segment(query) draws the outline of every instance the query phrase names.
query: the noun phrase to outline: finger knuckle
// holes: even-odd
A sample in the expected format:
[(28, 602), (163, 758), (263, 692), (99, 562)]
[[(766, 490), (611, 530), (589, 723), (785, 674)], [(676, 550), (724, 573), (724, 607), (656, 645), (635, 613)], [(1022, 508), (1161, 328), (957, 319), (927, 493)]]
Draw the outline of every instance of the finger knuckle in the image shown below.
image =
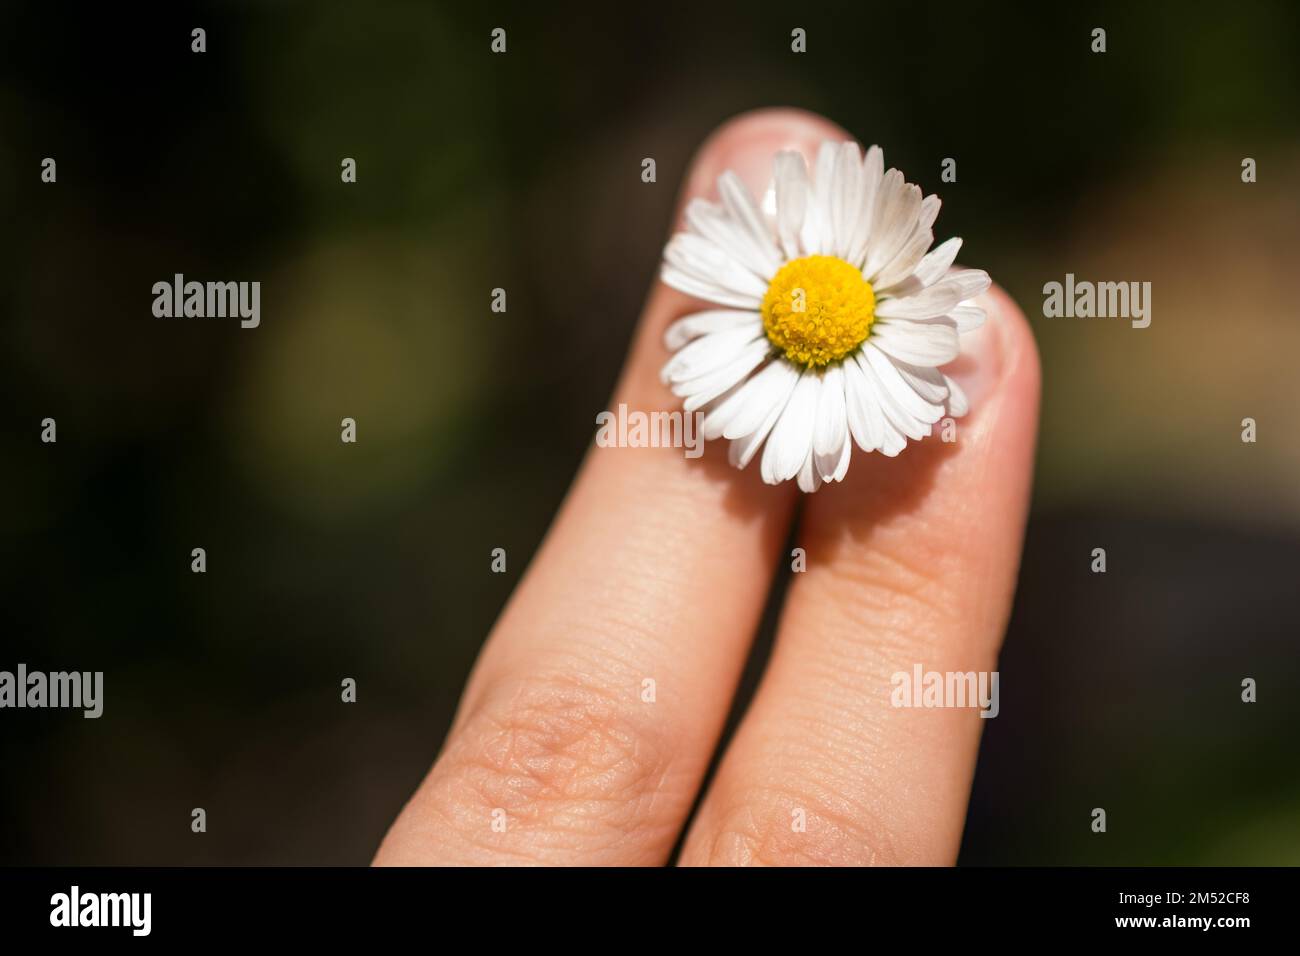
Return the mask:
[(566, 829), (578, 834), (603, 832), (619, 834), (635, 827), (669, 768), (670, 753), (661, 733), (643, 710), (637, 710), (635, 694), (622, 699), (585, 681), (567, 676), (550, 675), (522, 680), (488, 695), (468, 718), (444, 757), (444, 771), (459, 780), (460, 799), (506, 810), (517, 825)]
[(755, 788), (723, 814), (720, 825), (706, 847), (706, 863), (713, 866), (891, 866), (907, 864), (906, 854), (901, 853), (889, 829), (862, 811), (833, 805), (828, 799), (769, 788)]

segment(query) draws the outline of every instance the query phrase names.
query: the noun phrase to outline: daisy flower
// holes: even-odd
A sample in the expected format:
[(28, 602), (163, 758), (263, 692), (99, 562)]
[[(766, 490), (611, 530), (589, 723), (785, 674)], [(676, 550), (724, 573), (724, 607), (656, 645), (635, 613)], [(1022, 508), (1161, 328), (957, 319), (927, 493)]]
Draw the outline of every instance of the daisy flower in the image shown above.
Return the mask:
[(873, 145), (863, 157), (855, 143), (823, 143), (811, 172), (797, 151), (776, 154), (773, 178), (761, 207), (732, 170), (718, 178), (719, 203), (695, 198), (686, 209), (687, 230), (674, 235), (666, 246), (661, 277), (666, 284), (719, 307), (682, 317), (667, 329), (665, 341), (672, 354), (661, 374), (688, 412), (703, 411), (702, 437), (729, 439), (731, 464), (743, 469), (760, 451), (762, 480), (774, 485), (797, 477), (799, 488), (812, 493), (825, 481), (842, 481), (854, 447), (893, 457), (912, 441), (928, 436), (941, 417), (965, 415), (969, 405), (959, 386), (939, 368), (959, 356), (959, 334), (978, 327), (986, 316), (971, 300), (991, 285), (985, 271), (951, 269), (962, 240), (953, 238), (930, 250), (939, 204), (895, 169), (884, 170), (882, 150)]

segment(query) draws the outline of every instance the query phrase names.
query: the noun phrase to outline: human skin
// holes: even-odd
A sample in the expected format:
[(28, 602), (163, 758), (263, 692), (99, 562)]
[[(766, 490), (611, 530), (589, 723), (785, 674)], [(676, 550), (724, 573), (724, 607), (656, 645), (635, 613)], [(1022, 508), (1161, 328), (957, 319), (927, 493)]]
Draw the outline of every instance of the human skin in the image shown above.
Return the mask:
[[(663, 865), (680, 839), (717, 744), (776, 569), (780, 566), (798, 492), (794, 484), (763, 485), (756, 464), (737, 472), (720, 440), (694, 461), (677, 449), (592, 447), (556, 519), (480, 654), (442, 753), (379, 847), (377, 865)], [(806, 571), (793, 575), (768, 669), (690, 824), (678, 862), (685, 865), (948, 865), (958, 852), (983, 720), (976, 709), (892, 707), (890, 675), (920, 664), (928, 671), (993, 671), (1013, 597), (1030, 489), (1039, 396), (1039, 361), (1028, 323), (1013, 302), (996, 286), (983, 297), (989, 321), (963, 339), (963, 355), (949, 370), (968, 392), (973, 406), (951, 444), (929, 437), (892, 459), (855, 450), (846, 479), (806, 497), (796, 543), (806, 551)], [(733, 119), (709, 137), (693, 161), (677, 211), (695, 196), (713, 197), (718, 174), (733, 168), (760, 197), (778, 149), (797, 148), (811, 161), (821, 140), (853, 138), (825, 119), (797, 110), (764, 110)], [(650, 410), (680, 407), (657, 375), (667, 356), (661, 336), (673, 319), (708, 306), (655, 282), (610, 406)], [(654, 701), (643, 700), (644, 680), (654, 680)]]

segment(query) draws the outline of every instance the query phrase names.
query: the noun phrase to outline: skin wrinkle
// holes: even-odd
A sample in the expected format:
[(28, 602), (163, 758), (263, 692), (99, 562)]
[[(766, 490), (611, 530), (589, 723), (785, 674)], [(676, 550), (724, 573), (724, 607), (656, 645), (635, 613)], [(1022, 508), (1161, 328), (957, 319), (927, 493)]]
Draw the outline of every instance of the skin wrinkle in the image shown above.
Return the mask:
[[(672, 620), (661, 620), (648, 613), (640, 614), (630, 605), (622, 604), (617, 608), (586, 609), (581, 616), (573, 615), (567, 625), (562, 621), (537, 630), (538, 642), (542, 642), (553, 632), (566, 638), (566, 649), (556, 662), (566, 664), (572, 660), (577, 672), (593, 670), (620, 681), (634, 681), (637, 686), (643, 677), (655, 675), (645, 672), (645, 659), (662, 656), (669, 650), (661, 635), (671, 632)], [(530, 671), (536, 669), (537, 661), (526, 662)]]
[[(694, 590), (688, 582), (671, 580), (666, 573), (662, 578), (653, 572), (643, 574), (629, 575), (620, 588), (606, 587), (586, 613), (595, 621), (601, 620), (638, 629), (637, 637), (652, 643), (657, 634), (672, 634), (681, 617), (680, 600), (694, 596), (689, 592)], [(671, 596), (672, 600), (664, 600), (666, 596)]]
[[(831, 593), (841, 590), (876, 590), (889, 596), (914, 597), (922, 590), (941, 582), (942, 576), (936, 574), (932, 564), (928, 564), (921, 558), (904, 556), (906, 549), (876, 546), (871, 548), (854, 546), (847, 555), (852, 560), (839, 561), (817, 568), (818, 575), (807, 579), (811, 586), (818, 586), (820, 576), (827, 576), (841, 580), (848, 588), (827, 587), (823, 589)], [(806, 545), (810, 553), (825, 553), (819, 542), (809, 540)]]
[[(872, 859), (885, 865), (898, 859), (894, 836), (872, 819), (858, 814), (846, 817), (811, 797), (807, 788), (798, 792), (770, 784), (752, 791), (744, 803), (738, 803), (723, 810), (723, 820), (711, 845), (707, 849), (706, 864), (727, 866), (746, 865), (784, 866), (799, 863), (817, 865), (842, 865), (847, 863), (842, 847), (847, 842), (870, 847)], [(791, 811), (797, 807), (806, 811), (807, 833), (793, 832)]]
[(940, 627), (950, 622), (962, 600), (959, 592), (945, 584), (943, 578), (925, 578), (910, 571), (882, 570), (879, 565), (895, 565), (888, 559), (881, 561), (878, 554), (871, 556), (869, 565), (845, 561), (824, 573), (831, 580), (809, 579), (808, 585), (824, 602), (835, 607), (845, 622), (865, 634), (887, 627), (888, 622), (895, 619), (909, 620), (914, 624), (923, 620), (936, 619)]
[[(769, 778), (799, 780), (799, 790), (761, 785), (745, 794), (745, 805), (760, 808), (754, 815), (759, 827), (752, 833), (761, 848), (757, 854), (774, 863), (790, 852), (813, 862), (852, 862), (861, 856), (862, 848), (869, 848), (872, 858), (901, 862), (894, 848), (911, 842), (905, 831), (882, 821), (907, 819), (900, 811), (902, 801), (890, 797), (890, 787), (897, 791), (898, 768), (889, 761), (878, 763), (860, 759), (843, 775), (818, 761), (814, 771), (808, 772), (802, 754), (796, 761), (772, 763)], [(836, 834), (828, 853), (804, 845), (809, 834), (816, 837), (819, 824), (830, 827)], [(791, 830), (789, 810), (799, 806), (807, 812), (808, 834), (796, 834)], [(928, 799), (926, 795), (913, 792), (913, 798)], [(723, 829), (735, 826), (724, 821)], [(874, 781), (890, 781), (884, 786)]]
[[(909, 752), (921, 752), (920, 745), (940, 741), (952, 732), (950, 722), (961, 723), (951, 715), (921, 710), (911, 710), (901, 715), (881, 713), (876, 721), (855, 720), (835, 734), (824, 732), (814, 739), (825, 749), (789, 741), (788, 747), (773, 751), (777, 756), (787, 759), (791, 765), (805, 764), (809, 757), (819, 757), (816, 777), (839, 781), (840, 791), (847, 801), (860, 790), (862, 781), (890, 778), (900, 779), (899, 774), (910, 767)], [(897, 717), (908, 722), (904, 734), (914, 746), (900, 750), (881, 746), (879, 728), (881, 720)], [(833, 725), (825, 719), (804, 718), (804, 723), (825, 728)], [(877, 799), (888, 795), (879, 789), (870, 791)], [(861, 773), (864, 767), (873, 772)], [(971, 713), (970, 718), (981, 719)]]
[(805, 652), (818, 655), (839, 665), (863, 659), (864, 654), (877, 653), (882, 660), (914, 662), (931, 656), (944, 647), (948, 631), (943, 630), (952, 622), (960, 622), (962, 617), (932, 606), (927, 602), (912, 600), (884, 611), (861, 611), (827, 620), (817, 634), (817, 650)]
[[(546, 820), (548, 826), (586, 835), (596, 835), (609, 840), (613, 847), (627, 841), (635, 834), (603, 811), (595, 814), (580, 812), (589, 808), (580, 803), (571, 804), (559, 801), (556, 811)], [(611, 801), (622, 799), (629, 803), (628, 816), (635, 821), (647, 821), (646, 829), (653, 829), (648, 822), (657, 819), (654, 809), (655, 804), (662, 801), (663, 794), (671, 791), (664, 785), (668, 778), (666, 771), (655, 780), (648, 782), (645, 788), (630, 794), (618, 794), (611, 785), (609, 789)]]
[[(809, 757), (818, 758), (815, 773), (806, 776), (810, 781), (824, 778), (841, 779), (840, 770), (849, 770), (856, 774), (865, 769), (878, 771), (862, 775), (869, 780), (888, 765), (887, 757), (875, 743), (875, 737), (863, 727), (855, 731), (837, 728), (837, 732), (813, 736), (816, 727), (827, 728), (833, 726), (828, 720), (792, 715), (793, 719), (810, 728), (810, 733), (802, 737), (791, 735), (773, 747), (771, 761), (773, 765), (800, 766), (806, 764)], [(856, 786), (838, 793), (843, 803), (851, 802)]]
[[(576, 606), (585, 614), (593, 616), (616, 609), (625, 613), (628, 608), (661, 614), (664, 609), (658, 600), (635, 602), (633, 596), (658, 599), (669, 594), (694, 591), (697, 587), (676, 567), (658, 559), (656, 552), (661, 553), (662, 542), (656, 540), (648, 547), (631, 537), (621, 546), (634, 553), (611, 558), (603, 567), (593, 566), (578, 578), (587, 586), (583, 590), (590, 600)], [(644, 547), (644, 553), (635, 553)]]
[[(966, 543), (975, 532), (967, 516), (982, 518), (980, 514), (973, 515), (961, 503), (961, 498), (933, 502), (944, 518), (943, 525), (935, 527), (928, 516), (911, 515), (899, 516), (877, 515), (865, 510), (860, 519), (869, 526), (861, 538), (850, 535), (841, 523), (821, 524), (816, 516), (804, 535), (810, 548), (816, 548), (819, 554), (832, 554), (836, 559), (820, 566), (836, 568), (841, 564), (858, 565), (877, 560), (886, 566), (885, 571), (892, 567), (923, 583), (946, 577), (973, 553)], [(873, 488), (867, 493), (886, 498), (895, 493), (887, 488)]]
[[(873, 643), (914, 651), (918, 645), (930, 647), (971, 617), (976, 609), (989, 605), (988, 594), (980, 590), (973, 595), (965, 585), (963, 569), (977, 563), (980, 556), (956, 543), (947, 548), (934, 548), (934, 557), (904, 559), (903, 549), (876, 542), (858, 546), (842, 560), (817, 568), (818, 576), (808, 575), (805, 588), (816, 593), (809, 600), (835, 602), (843, 620), (853, 622), (839, 631), (847, 635), (857, 631), (871, 634)], [(926, 640), (915, 633), (917, 623), (928, 619), (934, 623), (924, 630), (940, 637), (936, 640)], [(913, 549), (928, 536), (914, 533), (897, 535), (900, 540), (912, 542)], [(889, 628), (890, 619), (903, 619), (913, 631), (906, 633)], [(848, 636), (835, 651), (841, 653), (861, 642)], [(809, 554), (818, 553), (815, 545), (809, 544)], [(1008, 588), (1004, 596), (1009, 599), (1014, 588)]]
[[(646, 670), (645, 659), (668, 657), (672, 648), (668, 636), (676, 632), (681, 614), (681, 604), (694, 599), (681, 593), (681, 583), (670, 569), (662, 579), (653, 575), (623, 575), (619, 588), (582, 588), (586, 598), (582, 604), (574, 608), (562, 607), (553, 615), (556, 629), (562, 631), (570, 641), (588, 649), (588, 656), (579, 659), (580, 663), (607, 669), (610, 662), (626, 664), (622, 676), (635, 678), (638, 684), (642, 677), (655, 675)], [(540, 629), (533, 623), (537, 644), (553, 644), (547, 632), (551, 626)], [(677, 592), (672, 601), (663, 601), (663, 595)]]
[(498, 857), (497, 862), (530, 865), (540, 862), (535, 856), (506, 843), (488, 825), (490, 818), (483, 804), (453, 799), (441, 793), (468, 785), (473, 781), (431, 777), (411, 803), (433, 819), (423, 819), (417, 832), (421, 845), (439, 850), (451, 862), (460, 863), (471, 862), (479, 852), (488, 851)]
[[(825, 669), (818, 666), (812, 673), (804, 672), (809, 690), (800, 692), (799, 688), (792, 688), (789, 694), (790, 702), (787, 712), (790, 727), (805, 731), (800, 736), (820, 743), (830, 738), (826, 732), (834, 726), (840, 734), (854, 734), (859, 749), (870, 750), (873, 746), (873, 737), (879, 718), (891, 716), (883, 706), (877, 710), (863, 710), (862, 701), (878, 699), (883, 704), (888, 704), (888, 684), (877, 680), (848, 682), (826, 685), (815, 683), (816, 671)], [(839, 690), (838, 694), (825, 692)]]
[[(615, 748), (626, 748), (626, 742), (602, 731), (602, 740), (577, 739), (570, 717), (548, 718), (542, 730), (531, 724), (538, 718), (531, 716), (502, 724), (479, 739), (476, 747), (467, 748), (457, 756), (459, 765), (484, 772), (476, 775), (485, 798), (495, 805), (503, 805), (521, 816), (541, 803), (598, 803), (620, 798), (622, 788), (634, 789), (639, 778), (631, 753), (614, 753)], [(597, 783), (604, 777), (604, 787)]]
[[(535, 686), (517, 685), (507, 706), (485, 706), (471, 718), (455, 745), (434, 770), (434, 780), (457, 780), (461, 784), (433, 794), (457, 808), (476, 808), (482, 831), (492, 833), (488, 824), (492, 808), (504, 807), (516, 835), (537, 826), (548, 839), (542, 842), (554, 849), (556, 834), (570, 833), (573, 847), (617, 846), (632, 831), (656, 828), (653, 820), (638, 813), (649, 796), (670, 791), (663, 783), (672, 778), (667, 750), (635, 720), (629, 721), (603, 692), (589, 686), (541, 681)], [(454, 809), (442, 816), (461, 817)]]
[[(552, 679), (559, 687), (571, 685), (579, 689), (604, 685), (614, 688), (639, 684), (642, 675), (636, 665), (622, 656), (620, 652), (627, 642), (610, 641), (606, 622), (574, 622), (566, 627), (561, 620), (552, 625), (556, 632), (570, 638), (590, 633), (590, 642), (569, 641), (564, 650), (552, 653), (543, 665), (535, 660), (526, 660), (517, 667), (505, 666), (497, 676), (497, 686), (511, 682), (518, 688)], [(493, 688), (485, 685), (478, 694), (467, 696), (461, 707), (462, 716), (484, 709), (484, 696)], [(545, 641), (552, 626), (536, 630), (536, 640)], [(630, 623), (619, 630), (623, 635), (639, 633)]]
[[(804, 728), (804, 732), (786, 735), (770, 748), (773, 763), (797, 766), (808, 764), (808, 758), (817, 758), (815, 776), (824, 771), (850, 782), (865, 769), (867, 779), (884, 776), (886, 770), (900, 768), (900, 759), (889, 749), (881, 746), (881, 724), (898, 717), (883, 708), (860, 715), (844, 708), (837, 713), (816, 714), (792, 708), (790, 715), (791, 724), (797, 729)], [(908, 733), (917, 745), (933, 737), (934, 731), (928, 728), (921, 728), (919, 722)], [(845, 796), (854, 791), (851, 786)]]
[[(648, 676), (653, 677), (666, 672), (665, 668), (647, 667), (645, 661), (656, 655), (638, 654), (634, 641), (609, 641), (603, 623), (585, 623), (566, 632), (571, 645), (568, 653), (549, 664), (557, 680), (572, 680), (579, 686), (602, 686), (622, 695), (620, 703), (630, 709), (643, 711), (649, 706), (641, 701), (641, 680)], [(673, 715), (682, 713), (683, 700), (674, 695), (675, 680), (657, 681), (654, 720), (661, 726), (663, 735), (678, 741), (693, 739), (708, 733), (696, 729), (692, 724), (673, 719)], [(501, 679), (528, 680), (537, 676), (532, 670), (502, 674)], [(670, 657), (671, 648), (659, 647), (658, 656)]]

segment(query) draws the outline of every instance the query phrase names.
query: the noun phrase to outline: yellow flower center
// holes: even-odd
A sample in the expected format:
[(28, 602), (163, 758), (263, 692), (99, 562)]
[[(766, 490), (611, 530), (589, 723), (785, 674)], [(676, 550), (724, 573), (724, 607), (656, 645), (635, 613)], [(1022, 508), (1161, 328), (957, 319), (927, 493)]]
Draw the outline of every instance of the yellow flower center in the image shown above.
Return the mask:
[(874, 317), (875, 295), (859, 269), (836, 257), (813, 255), (788, 262), (773, 277), (760, 307), (767, 338), (794, 364), (809, 368), (820, 367), (842, 359), (867, 339)]

